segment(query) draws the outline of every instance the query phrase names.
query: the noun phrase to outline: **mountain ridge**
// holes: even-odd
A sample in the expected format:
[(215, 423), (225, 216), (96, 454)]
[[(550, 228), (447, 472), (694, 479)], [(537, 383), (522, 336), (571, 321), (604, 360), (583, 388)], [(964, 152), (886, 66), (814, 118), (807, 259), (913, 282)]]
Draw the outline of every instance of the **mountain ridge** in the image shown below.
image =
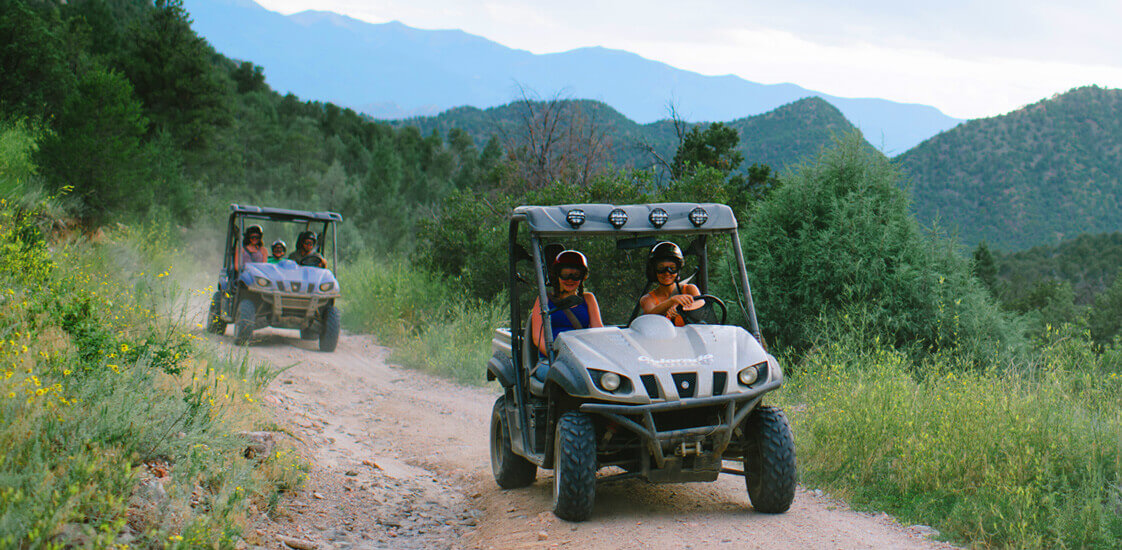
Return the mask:
[[(754, 163), (766, 164), (778, 172), (816, 153), (831, 143), (834, 136), (858, 131), (835, 107), (821, 98), (808, 97), (783, 105), (769, 112), (723, 122), (738, 131), (741, 140), (737, 148), (744, 156), (743, 170)], [(596, 123), (604, 128), (606, 137), (610, 140), (614, 162), (619, 165), (640, 168), (654, 167), (657, 163), (649, 148), (667, 161), (673, 157), (678, 145), (673, 121), (666, 119), (642, 124), (632, 120), (605, 103), (593, 100), (576, 99), (572, 100), (558, 100), (559, 109), (577, 109), (580, 115), (595, 118)], [(435, 131), (445, 137), (453, 127), (467, 132), (481, 149), (493, 135), (501, 140), (505, 135), (517, 133), (523, 116), (522, 102), (513, 102), (505, 105), (483, 109), (470, 106), (457, 107), (429, 117), (415, 117), (392, 121), (395, 126), (416, 126), (424, 135)], [(704, 123), (686, 123), (688, 127)]]
[(900, 153), (926, 138), (961, 122), (931, 107), (869, 98), (839, 98), (790, 84), (759, 84), (733, 75), (709, 76), (685, 70), (623, 50), (594, 46), (540, 55), (509, 47), (460, 30), (420, 30), (398, 22), (372, 24), (344, 16), (328, 17), (314, 9), (287, 17), (261, 7), (245, 8), (246, 0), (188, 0), (185, 5), (193, 16), (195, 29), (223, 53), (261, 65), (272, 87), (312, 99), (329, 100), (357, 109), (371, 104), (396, 105), (389, 109), (375, 109), (370, 115), (420, 113), (466, 105), (484, 108), (506, 104), (519, 96), (519, 86), (548, 98), (565, 89), (570, 96), (601, 101), (639, 122), (652, 122), (666, 117), (667, 101), (674, 97), (679, 112), (691, 121), (721, 121), (761, 114), (804, 97), (818, 96), (835, 105), (850, 121), (871, 136), (884, 136), (884, 149), (890, 154)]
[(1057, 242), (1084, 233), (1106, 233), (1122, 230), (1122, 91), (1086, 85), (1029, 105), (1006, 115), (974, 120), (939, 134), (898, 157), (899, 164), (911, 180), (915, 211), (920, 221), (929, 224), (937, 221), (958, 230), (961, 240), (970, 247), (985, 239), (994, 247), (1013, 250)]

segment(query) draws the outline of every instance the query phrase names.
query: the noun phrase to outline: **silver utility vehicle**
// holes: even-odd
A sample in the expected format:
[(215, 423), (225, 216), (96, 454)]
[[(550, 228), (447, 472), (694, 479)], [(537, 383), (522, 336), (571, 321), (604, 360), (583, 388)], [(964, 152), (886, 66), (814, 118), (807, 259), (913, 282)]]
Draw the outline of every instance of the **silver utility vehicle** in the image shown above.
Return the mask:
[[(332, 212), (315, 212), (233, 204), (230, 208), (226, 239), (223, 245), (223, 265), (220, 269), (216, 291), (213, 295), (208, 316), (207, 331), (223, 335), (228, 324), (234, 324), (234, 340), (237, 345), (247, 344), (255, 330), (266, 327), (299, 329), (302, 340), (318, 340), (319, 350), (333, 352), (338, 344), (342, 314), (334, 302), (341, 296), (339, 285), (333, 273), (336, 263), (336, 224), (343, 220), (339, 214)], [(248, 223), (264, 223), (264, 232), (272, 236), (289, 236), (296, 244), (303, 236), (311, 236), (315, 242), (313, 250), (298, 261), (288, 257), (276, 262), (256, 262), (238, 266), (236, 261)]]
[[(591, 516), (597, 483), (636, 477), (655, 483), (714, 481), (722, 473), (744, 476), (751, 505), (759, 512), (784, 513), (793, 501), (796, 479), (794, 445), (783, 410), (761, 404), (764, 395), (782, 386), (783, 370), (762, 344), (732, 209), (722, 204), (664, 203), (619, 206), (602, 204), (517, 207), (509, 223), (509, 277), (510, 327), (498, 329), (492, 343), (493, 354), (487, 365), (487, 379), (500, 381), (503, 392), (494, 405), (490, 429), (492, 471), (499, 486), (509, 489), (533, 484), (537, 468), (553, 469), (553, 512), (562, 519), (581, 522)], [(607, 311), (603, 327), (566, 331), (552, 339), (551, 312), (576, 305), (561, 299), (553, 311), (541, 306), (548, 356), (540, 355), (531, 338), (528, 308), (535, 298), (547, 305), (549, 268), (543, 250), (559, 242), (578, 243), (566, 247), (617, 251), (612, 253), (631, 256), (636, 262), (607, 261), (589, 266), (601, 278), (589, 280), (604, 311), (613, 302), (622, 304), (619, 325), (610, 325)], [(658, 241), (689, 240), (685, 254), (704, 307), (679, 328), (664, 315), (639, 315), (638, 299), (651, 287), (642, 276), (646, 252)], [(724, 253), (720, 263), (730, 275), (721, 287), (735, 295), (721, 299), (710, 294), (711, 247)], [(746, 328), (726, 323), (725, 299), (740, 306), (736, 313)], [(627, 277), (647, 283), (637, 295), (617, 290)], [(615, 247), (602, 246), (604, 239), (615, 240)]]

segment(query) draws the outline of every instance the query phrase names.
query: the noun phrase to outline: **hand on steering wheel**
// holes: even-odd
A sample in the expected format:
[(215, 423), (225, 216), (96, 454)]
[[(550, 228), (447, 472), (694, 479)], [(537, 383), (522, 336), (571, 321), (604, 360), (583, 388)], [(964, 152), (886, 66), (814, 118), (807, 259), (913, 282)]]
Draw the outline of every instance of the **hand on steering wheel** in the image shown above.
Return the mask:
[(708, 294), (705, 294), (692, 298), (692, 303), (697, 306), (689, 309), (683, 308), (681, 314), (687, 324), (709, 324), (705, 317), (705, 312), (711, 310), (714, 304), (720, 307), (721, 311), (720, 322), (716, 324), (725, 324), (727, 319), (727, 310), (724, 302), (715, 296)]

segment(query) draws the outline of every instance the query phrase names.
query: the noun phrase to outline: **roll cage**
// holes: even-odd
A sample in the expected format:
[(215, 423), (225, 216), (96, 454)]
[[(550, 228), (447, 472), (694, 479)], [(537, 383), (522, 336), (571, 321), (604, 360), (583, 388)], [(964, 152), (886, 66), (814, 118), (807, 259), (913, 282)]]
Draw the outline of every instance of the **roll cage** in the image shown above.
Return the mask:
[[(553, 333), (549, 314), (542, 237), (604, 236), (619, 237), (652, 237), (651, 244), (661, 235), (697, 235), (699, 264), (696, 283), (704, 294), (708, 290), (708, 260), (706, 250), (706, 235), (728, 234), (731, 238), (750, 331), (762, 344), (751, 292), (737, 231), (737, 222), (730, 206), (714, 203), (653, 203), (636, 205), (574, 204), (555, 206), (521, 206), (514, 209), (510, 219), (508, 240), (510, 317), (512, 357), (517, 372), (530, 367), (521, 364), (525, 345), (522, 328), (519, 287), (518, 282), (523, 280), (516, 269), (519, 261), (532, 260), (542, 317), (547, 350), (553, 349)], [(531, 248), (529, 252), (517, 243), (521, 225), (528, 228)], [(516, 385), (521, 386), (522, 376), (516, 376)], [(524, 388), (517, 387), (520, 394)]]
[(342, 215), (332, 212), (316, 212), (235, 204), (230, 204), (229, 211), (226, 246), (224, 248), (224, 269), (229, 271), (233, 269), (235, 255), (241, 245), (241, 239), (245, 229), (247, 219), (279, 222), (304, 223), (304, 230), (316, 231), (318, 237), (315, 251), (326, 259), (325, 247), (328, 240), (326, 236), (330, 230), (331, 254), (331, 272), (335, 271), (337, 261), (336, 224), (342, 221)]

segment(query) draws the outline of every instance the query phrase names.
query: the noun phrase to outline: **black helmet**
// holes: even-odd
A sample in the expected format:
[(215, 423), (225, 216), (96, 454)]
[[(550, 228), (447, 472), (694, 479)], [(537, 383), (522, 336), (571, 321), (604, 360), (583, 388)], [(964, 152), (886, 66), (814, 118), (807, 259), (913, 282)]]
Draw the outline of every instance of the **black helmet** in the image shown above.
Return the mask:
[(652, 248), (647, 261), (646, 273), (649, 281), (653, 282), (657, 282), (655, 268), (658, 263), (664, 261), (673, 261), (676, 265), (677, 269), (681, 269), (684, 263), (684, 257), (680, 248), (675, 244), (669, 241), (665, 241), (657, 244)]
[(254, 235), (261, 237), (263, 237), (263, 231), (261, 226), (255, 224), (249, 226), (244, 229), (243, 234), (243, 245), (248, 245), (250, 241), (250, 237)]
[(565, 250), (557, 254), (557, 255), (550, 267), (550, 271), (553, 281), (557, 281), (561, 269), (566, 268), (574, 268), (580, 270), (583, 276), (587, 276), (589, 270), (586, 257), (580, 252), (575, 250)]
[(303, 241), (310, 238), (313, 242), (313, 246), (317, 241), (317, 236), (315, 232), (310, 230), (308, 231), (301, 232), (298, 236), (296, 243), (298, 248)]
[(273, 251), (279, 245), (282, 249), (282, 253), (287, 250), (287, 246), (285, 242), (281, 239), (277, 239), (272, 243), (270, 247), (270, 251)]

